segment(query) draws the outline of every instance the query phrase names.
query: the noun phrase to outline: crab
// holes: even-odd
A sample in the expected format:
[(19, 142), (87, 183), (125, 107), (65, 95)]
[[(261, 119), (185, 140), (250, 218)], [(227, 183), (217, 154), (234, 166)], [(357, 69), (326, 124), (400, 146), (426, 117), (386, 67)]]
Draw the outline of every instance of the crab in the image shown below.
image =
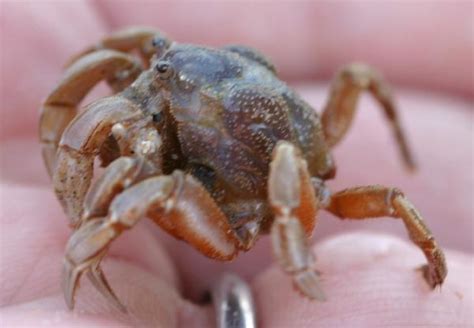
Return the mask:
[[(66, 303), (72, 310), (80, 277), (85, 273), (97, 290), (119, 309), (126, 310), (107, 281), (100, 265), (112, 241), (146, 217), (178, 239), (182, 239), (207, 257), (223, 261), (233, 260), (240, 251), (249, 251), (262, 234), (270, 233), (274, 256), (297, 290), (310, 299), (325, 300), (308, 242), (316, 223), (317, 212), (324, 209), (341, 219), (360, 219), (382, 217), (401, 219), (411, 239), (424, 253), (428, 263), (422, 267), (425, 279), (432, 288), (442, 284), (447, 274), (444, 255), (417, 209), (399, 189), (372, 184), (332, 193), (324, 182), (335, 177), (335, 165), (330, 151), (343, 137), (351, 124), (360, 92), (367, 91), (378, 101), (392, 128), (404, 162), (412, 170), (415, 165), (402, 130), (389, 86), (375, 69), (363, 64), (353, 64), (343, 67), (334, 78), (329, 97), (321, 116), (291, 88), (278, 78), (275, 67), (268, 59), (252, 48), (238, 45), (215, 48), (173, 42), (164, 34), (152, 28), (135, 27), (116, 32), (77, 56), (70, 62), (62, 79), (43, 104), (40, 122), (40, 136), (43, 158), (54, 185), (56, 195), (69, 219), (73, 231), (67, 244), (63, 264), (62, 284)], [(114, 95), (91, 102), (79, 112), (78, 107), (88, 92), (101, 80), (106, 80)], [(95, 163), (99, 161), (104, 170), (99, 174)]]

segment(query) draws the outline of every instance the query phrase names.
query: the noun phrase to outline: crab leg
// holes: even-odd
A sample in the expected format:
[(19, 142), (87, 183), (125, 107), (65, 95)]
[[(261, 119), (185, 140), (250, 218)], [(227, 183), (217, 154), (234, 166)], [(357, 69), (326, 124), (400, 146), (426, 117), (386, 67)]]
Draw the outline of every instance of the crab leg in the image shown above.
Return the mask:
[(331, 146), (336, 145), (343, 137), (351, 125), (360, 93), (365, 90), (369, 91), (381, 105), (391, 125), (403, 159), (406, 166), (410, 169), (414, 169), (416, 165), (410, 152), (403, 130), (401, 126), (391, 93), (390, 88), (379, 73), (371, 67), (361, 64), (352, 64), (342, 69), (337, 75), (333, 81), (330, 96), (323, 113), (322, 118), (323, 127), (327, 143)]
[[(325, 296), (319, 286), (318, 277), (313, 268), (314, 258), (308, 245), (308, 229), (305, 235), (305, 227), (313, 227), (318, 205), (307, 169), (306, 163), (298, 153), (296, 148), (292, 144), (285, 142), (281, 142), (276, 146), (270, 169), (269, 184), (269, 199), (275, 215), (275, 220), (271, 229), (271, 234), (274, 253), (282, 268), (292, 276), (295, 287), (306, 296), (312, 299), (324, 300)], [(313, 222), (309, 225), (304, 218)]]
[(44, 161), (51, 177), (55, 164), (57, 146), (63, 132), (67, 126), (76, 115), (78, 105), (89, 91), (100, 81), (104, 79), (108, 80), (116, 91), (123, 89), (123, 87), (131, 83), (138, 75), (141, 71), (141, 67), (138, 61), (131, 56), (116, 51), (108, 50), (102, 50), (90, 54), (80, 59), (67, 69), (62, 80), (52, 93), (48, 97), (43, 104), (40, 122), (40, 140), (42, 144), (42, 150)]
[(134, 50), (138, 51), (143, 61), (145, 67), (148, 67), (150, 59), (155, 52), (155, 50), (152, 44), (152, 40), (156, 37), (164, 37), (163, 33), (153, 28), (147, 27), (131, 27), (118, 31), (104, 38), (98, 43), (70, 59), (67, 67), (83, 56), (95, 51), (103, 49), (111, 49), (124, 52), (130, 52)]
[(99, 266), (104, 253), (111, 242), (115, 239), (125, 230), (132, 228), (141, 218), (148, 216), (173, 235), (188, 242), (207, 256), (223, 260), (229, 260), (236, 256), (237, 250), (237, 241), (225, 217), (205, 189), (191, 175), (185, 175), (180, 171), (175, 171), (172, 175), (149, 178), (127, 189), (115, 198), (111, 203), (107, 217), (88, 221), (75, 231), (68, 242), (65, 256), (63, 278), (63, 288), (67, 304), (70, 308), (74, 308), (74, 295), (81, 273), (92, 271), (90, 277), (100, 292), (120, 309), (124, 308), (110, 288)]
[(79, 225), (87, 221), (93, 217), (102, 217), (106, 215), (111, 202), (115, 196), (133, 184), (150, 176), (161, 173), (161, 170), (144, 158), (120, 157), (107, 166), (103, 174), (92, 184), (87, 193), (84, 200), (82, 216)]
[(84, 207), (81, 220), (81, 224), (92, 217), (106, 216), (109, 206), (114, 197), (132, 184), (135, 180), (140, 170), (142, 161), (134, 158), (126, 157), (120, 157), (114, 161), (107, 167), (102, 175), (98, 179), (89, 189), (88, 193), (86, 194), (83, 206)]
[(330, 203), (327, 209), (341, 219), (361, 219), (387, 216), (402, 219), (408, 231), (410, 239), (422, 250), (428, 261), (428, 265), (423, 266), (422, 270), (427, 281), (433, 288), (438, 285), (442, 284), (447, 274), (447, 269), (444, 255), (427, 226), (425, 224), (422, 217), (412, 203), (406, 198), (402, 192), (397, 189), (380, 186), (367, 186), (347, 189), (339, 192), (331, 196)]
[(53, 178), (56, 194), (73, 225), (77, 224), (81, 216), (84, 197), (90, 185), (93, 174), (93, 166), (94, 160), (106, 138), (110, 135), (112, 127), (115, 123), (127, 120), (141, 118), (141, 112), (129, 101), (124, 98), (115, 96), (101, 99), (91, 104), (78, 116), (74, 119), (64, 132), (57, 154), (57, 162)]

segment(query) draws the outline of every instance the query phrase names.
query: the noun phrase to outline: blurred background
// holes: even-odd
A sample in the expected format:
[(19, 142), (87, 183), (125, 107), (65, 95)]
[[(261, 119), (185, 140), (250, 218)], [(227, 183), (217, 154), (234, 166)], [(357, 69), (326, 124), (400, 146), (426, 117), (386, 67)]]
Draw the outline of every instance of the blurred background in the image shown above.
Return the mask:
[[(469, 252), (474, 250), (472, 235), (474, 170), (473, 166), (474, 26), (472, 1), (297, 1), (293, 2), (265, 1), (91, 1), (1, 1), (1, 80), (0, 137), (2, 141), (1, 180), (18, 184), (50, 185), (39, 156), (39, 148), (36, 142), (39, 105), (60, 78), (62, 66), (70, 56), (84, 49), (112, 31), (131, 25), (146, 25), (158, 28), (177, 41), (219, 46), (231, 43), (253, 46), (271, 58), (282, 78), (298, 89), (307, 101), (320, 111), (326, 99), (331, 78), (340, 67), (353, 61), (361, 61), (377, 67), (393, 85), (404, 125), (421, 169), (415, 174), (408, 174), (403, 169), (387, 126), (377, 106), (369, 96), (362, 97), (353, 127), (343, 142), (334, 151), (339, 173), (330, 187), (334, 190), (357, 185), (382, 184), (402, 188), (419, 208), (442, 245)], [(268, 250), (268, 240), (264, 238), (250, 257), (241, 256), (235, 263), (223, 264), (199, 258), (199, 265), (187, 266), (185, 253), (194, 251), (171, 238), (158, 232), (173, 251), (181, 270), (230, 270), (245, 263), (249, 276), (253, 272), (252, 263), (257, 267), (272, 260)], [(353, 229), (367, 229), (392, 233), (406, 239), (406, 232), (400, 221), (384, 219), (361, 222), (340, 221), (322, 213), (315, 234), (316, 241), (336, 233)]]

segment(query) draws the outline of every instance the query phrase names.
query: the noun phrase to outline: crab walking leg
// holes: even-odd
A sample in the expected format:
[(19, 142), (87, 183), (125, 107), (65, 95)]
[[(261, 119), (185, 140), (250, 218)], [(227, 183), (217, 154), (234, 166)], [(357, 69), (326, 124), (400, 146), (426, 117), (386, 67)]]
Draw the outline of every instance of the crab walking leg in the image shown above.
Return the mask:
[(64, 130), (76, 115), (78, 105), (89, 91), (101, 80), (106, 79), (111, 83), (115, 91), (119, 91), (132, 82), (138, 75), (141, 71), (141, 67), (138, 61), (131, 56), (116, 51), (106, 50), (102, 50), (90, 54), (82, 58), (67, 69), (63, 78), (53, 92), (48, 96), (43, 105), (41, 110), (40, 125), (40, 140), (42, 144), (42, 151), (44, 160), (48, 171), (51, 177), (55, 164), (55, 157), (58, 143)]
[[(78, 225), (79, 226), (93, 217), (101, 217), (105, 216), (114, 197), (130, 186), (150, 176), (159, 174), (162, 171), (145, 158), (120, 157), (107, 166), (103, 173), (90, 187), (85, 197), (81, 219)], [(159, 148), (160, 144), (156, 146)]]
[[(297, 213), (304, 209), (313, 208), (312, 215), (314, 221), (317, 208), (317, 200), (314, 194), (305, 161), (300, 156), (294, 146), (286, 142), (281, 142), (276, 147), (270, 169), (269, 184), (269, 199), (275, 215), (275, 220), (272, 225), (271, 234), (274, 253), (282, 268), (293, 277), (294, 286), (306, 296), (312, 299), (324, 300), (325, 296), (319, 286), (318, 276), (313, 268), (314, 258), (310, 250), (304, 228), (303, 223)], [(312, 196), (305, 199), (301, 196), (306, 193)], [(309, 202), (313, 204), (309, 206), (305, 202)]]
[(93, 174), (93, 165), (95, 157), (99, 152), (101, 146), (110, 134), (113, 124), (142, 115), (129, 100), (115, 96), (101, 99), (86, 107), (85, 111), (78, 115), (65, 130), (57, 151), (57, 162), (53, 177), (56, 194), (73, 226), (78, 223), (82, 213), (82, 207), (85, 195), (90, 185)]
[(107, 166), (103, 174), (99, 177), (97, 181), (91, 185), (85, 197), (82, 216), (80, 224), (87, 221), (92, 217), (96, 217), (105, 216), (114, 197), (132, 184), (137, 177), (140, 171), (142, 162), (139, 159), (127, 157), (120, 157)]
[(426, 280), (432, 288), (442, 284), (447, 274), (447, 269), (445, 261), (445, 257), (430, 231), (423, 221), (422, 217), (414, 206), (405, 196), (402, 192), (397, 189), (380, 186), (376, 186), (357, 187), (344, 190), (332, 195), (329, 205), (327, 209), (341, 219), (362, 219), (388, 216), (395, 218), (402, 219), (408, 231), (410, 239), (422, 250), (428, 262), (422, 269)]
[(399, 120), (396, 107), (389, 87), (380, 74), (372, 68), (363, 64), (351, 64), (344, 68), (338, 73), (333, 81), (329, 98), (323, 112), (322, 119), (323, 127), (326, 140), (329, 146), (334, 146), (341, 140), (351, 125), (360, 93), (366, 90), (370, 92), (381, 105), (391, 126), (404, 162), (409, 169), (414, 169), (416, 165), (407, 143), (406, 138)]
[(137, 27), (130, 27), (116, 32), (104, 38), (98, 43), (70, 59), (70, 60), (67, 66), (71, 65), (81, 57), (95, 51), (103, 49), (111, 49), (124, 52), (130, 52), (134, 50), (137, 50), (143, 60), (145, 67), (149, 64), (149, 60), (155, 52), (155, 50), (152, 44), (152, 40), (156, 37), (162, 37), (165, 35), (158, 30), (148, 27)]
[(68, 306), (72, 309), (74, 305), (74, 296), (80, 276), (85, 272), (93, 271), (88, 277), (93, 280), (94, 284), (103, 295), (114, 304), (123, 309), (100, 269), (100, 261), (111, 242), (119, 236), (123, 231), (131, 228), (142, 218), (147, 216), (176, 237), (186, 241), (209, 257), (228, 261), (237, 255), (237, 241), (225, 217), (205, 189), (191, 176), (176, 170), (172, 175), (149, 178), (125, 190), (112, 201), (107, 218), (90, 220), (73, 233), (67, 244), (64, 263), (63, 280), (63, 289)]

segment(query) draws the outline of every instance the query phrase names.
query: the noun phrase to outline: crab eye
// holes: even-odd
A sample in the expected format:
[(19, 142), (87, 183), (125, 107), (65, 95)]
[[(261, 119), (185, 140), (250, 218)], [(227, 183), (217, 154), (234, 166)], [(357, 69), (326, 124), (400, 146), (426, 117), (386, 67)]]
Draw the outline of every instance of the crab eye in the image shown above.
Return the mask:
[(173, 74), (173, 70), (169, 63), (165, 61), (159, 61), (155, 68), (158, 73), (160, 78), (163, 79), (169, 79)]
[(152, 114), (152, 118), (153, 122), (157, 123), (161, 122), (163, 116), (161, 112), (157, 112)]

